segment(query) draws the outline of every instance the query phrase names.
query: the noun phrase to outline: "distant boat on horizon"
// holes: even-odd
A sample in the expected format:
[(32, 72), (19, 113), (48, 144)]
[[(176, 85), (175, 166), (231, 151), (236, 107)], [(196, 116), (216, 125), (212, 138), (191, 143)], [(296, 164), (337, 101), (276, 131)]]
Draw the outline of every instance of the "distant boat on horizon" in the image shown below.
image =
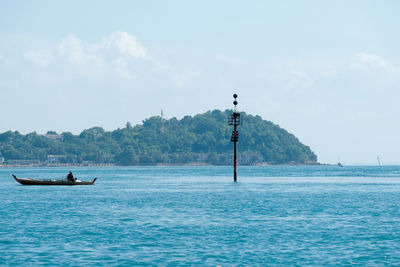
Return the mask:
[(378, 166), (381, 166), (379, 155), (377, 155), (377, 158)]
[(339, 167), (343, 167), (342, 163), (340, 161), (339, 155), (338, 158), (337, 164)]

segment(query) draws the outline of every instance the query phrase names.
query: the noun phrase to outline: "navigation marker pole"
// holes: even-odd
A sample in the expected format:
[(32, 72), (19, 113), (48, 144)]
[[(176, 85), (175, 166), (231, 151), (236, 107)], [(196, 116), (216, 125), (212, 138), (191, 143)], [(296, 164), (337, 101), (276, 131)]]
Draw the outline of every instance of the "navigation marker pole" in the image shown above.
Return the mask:
[(237, 94), (234, 94), (233, 96), (235, 100), (233, 102), (234, 106), (234, 110), (232, 114), (229, 115), (229, 117), (228, 124), (234, 126), (234, 130), (232, 131), (231, 142), (234, 142), (234, 182), (237, 182), (237, 153), (236, 144), (238, 140), (239, 136), (239, 134), (237, 130), (237, 126), (241, 124), (240, 115), (240, 114), (237, 110), (237, 105), (238, 103), (236, 99), (238, 98)]

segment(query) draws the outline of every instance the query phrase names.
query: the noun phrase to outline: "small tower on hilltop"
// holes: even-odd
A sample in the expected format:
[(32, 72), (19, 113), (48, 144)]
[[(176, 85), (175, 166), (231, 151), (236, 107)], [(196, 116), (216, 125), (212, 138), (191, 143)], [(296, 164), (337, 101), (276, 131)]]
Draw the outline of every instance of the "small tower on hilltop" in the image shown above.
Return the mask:
[(237, 144), (239, 136), (239, 133), (237, 129), (237, 126), (241, 124), (240, 115), (240, 114), (237, 110), (237, 103), (238, 105), (237, 99), (238, 95), (234, 93), (233, 97), (234, 97), (233, 105), (234, 103), (234, 108), (233, 113), (229, 115), (229, 117), (228, 124), (234, 126), (234, 128), (232, 132), (231, 140), (234, 144), (234, 182), (237, 182)]

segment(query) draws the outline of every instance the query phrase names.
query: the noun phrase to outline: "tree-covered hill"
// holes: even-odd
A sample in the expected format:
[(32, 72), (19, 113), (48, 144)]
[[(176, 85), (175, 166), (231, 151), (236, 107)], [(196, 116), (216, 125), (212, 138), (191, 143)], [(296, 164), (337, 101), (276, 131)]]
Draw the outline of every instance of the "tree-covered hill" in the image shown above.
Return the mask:
[[(199, 163), (218, 165), (232, 164), (232, 153), (233, 145), (230, 141), (232, 127), (227, 124), (227, 118), (231, 111), (222, 112), (217, 110), (193, 116), (186, 116), (180, 120), (174, 118), (167, 120), (157, 116), (144, 120), (142, 125), (133, 126), (128, 122), (125, 128), (119, 129), (109, 132), (100, 127), (95, 127), (88, 129), (77, 135), (67, 132), (60, 134), (49, 132), (45, 135), (34, 133), (23, 135), (18, 132), (10, 131), (0, 134), (0, 154), (6, 161), (19, 160), (38, 160), (44, 163), (110, 163), (118, 165), (184, 164)], [(261, 163), (280, 164), (312, 164), (317, 162), (317, 157), (308, 146), (303, 145), (295, 136), (271, 122), (264, 120), (259, 116), (248, 115), (242, 112), (243, 124), (239, 128), (239, 134), (238, 151), (239, 163), (244, 165)]]

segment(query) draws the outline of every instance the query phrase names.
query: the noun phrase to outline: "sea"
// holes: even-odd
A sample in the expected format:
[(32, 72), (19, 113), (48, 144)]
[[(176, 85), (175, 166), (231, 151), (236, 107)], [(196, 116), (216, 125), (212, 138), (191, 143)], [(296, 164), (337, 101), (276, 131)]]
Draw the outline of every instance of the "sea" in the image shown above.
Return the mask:
[[(400, 266), (400, 166), (321, 166), (238, 166), (238, 183), (233, 183), (233, 168), (201, 166), (193, 167), (134, 167), (0, 168), (0, 266), (350, 266)], [(11, 176), (50, 179), (66, 177), (70, 168), (79, 180), (90, 180), (98, 178), (94, 185), (84, 186), (24, 186), (17, 183)]]

